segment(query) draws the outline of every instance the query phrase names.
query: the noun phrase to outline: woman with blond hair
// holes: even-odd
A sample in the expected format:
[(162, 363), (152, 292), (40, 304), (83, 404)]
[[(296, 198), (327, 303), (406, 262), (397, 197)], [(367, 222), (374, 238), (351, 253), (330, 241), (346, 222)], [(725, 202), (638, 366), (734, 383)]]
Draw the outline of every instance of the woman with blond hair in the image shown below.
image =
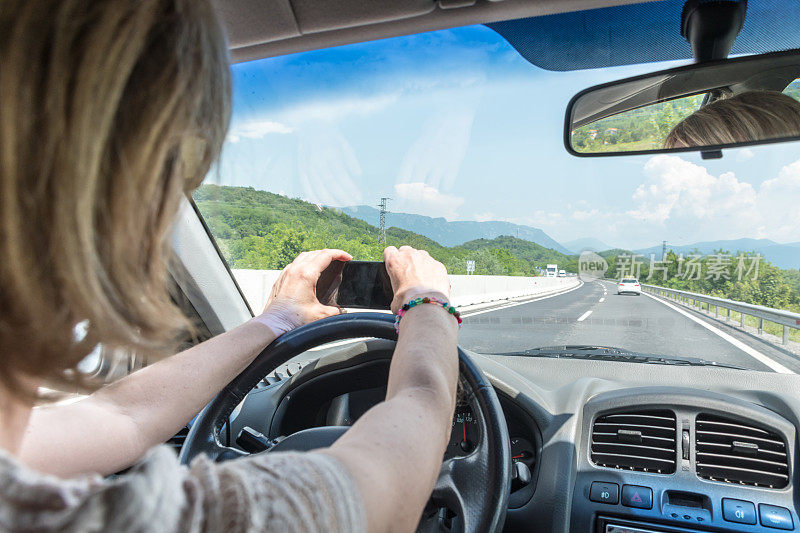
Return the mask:
[(741, 143), (773, 139), (795, 137), (800, 135), (800, 102), (789, 96), (775, 91), (749, 91), (731, 97), (718, 100), (702, 107), (676, 125), (664, 140), (664, 148), (698, 147)]
[[(439, 305), (416, 305), (401, 321), (385, 400), (365, 414), (330, 448), (311, 452), (258, 455), (218, 464), (201, 457), (185, 468), (163, 444), (278, 336), (305, 323), (340, 312), (317, 301), (313, 287), (319, 275), (333, 260), (350, 260), (343, 250), (305, 252), (283, 271), (263, 313), (235, 329), (147, 367), (69, 404), (34, 406), (42, 384), (81, 384), (78, 363), (97, 345), (152, 355), (167, 355), (189, 326), (167, 291), (168, 238), (181, 197), (197, 187), (220, 152), (229, 119), (231, 93), (226, 41), (210, 0), (5, 0), (0, 11), (0, 296), (0, 531), (244, 531), (248, 530), (307, 531), (411, 530), (415, 527), (434, 484), (449, 435), (457, 382), (456, 319)], [(389, 247), (383, 254), (395, 293), (394, 311), (411, 298), (425, 296), (446, 300), (450, 289), (445, 268), (423, 251)], [(131, 471), (113, 480), (104, 477), (134, 465)]]

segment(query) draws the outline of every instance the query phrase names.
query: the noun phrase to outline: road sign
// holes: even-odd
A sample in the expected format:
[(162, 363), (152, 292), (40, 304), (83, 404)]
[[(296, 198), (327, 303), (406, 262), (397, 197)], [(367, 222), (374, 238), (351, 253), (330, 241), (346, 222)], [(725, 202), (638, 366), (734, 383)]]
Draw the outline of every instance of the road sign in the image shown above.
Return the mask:
[(475, 261), (473, 260), (467, 260), (466, 262), (466, 266), (467, 274), (474, 274), (475, 268)]

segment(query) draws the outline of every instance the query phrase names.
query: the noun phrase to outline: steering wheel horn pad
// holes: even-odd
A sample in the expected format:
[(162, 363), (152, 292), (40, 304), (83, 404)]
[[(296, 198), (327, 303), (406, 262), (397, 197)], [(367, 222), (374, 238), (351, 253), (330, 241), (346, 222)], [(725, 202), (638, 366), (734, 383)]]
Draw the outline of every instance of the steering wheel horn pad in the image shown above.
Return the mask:
[[(430, 500), (436, 506), (445, 506), (457, 514), (463, 529), (467, 533), (500, 531), (505, 520), (511, 479), (511, 458), (509, 437), (504, 416), (495, 392), (479, 368), (463, 350), (458, 348), (459, 368), (463, 386), (477, 405), (476, 418), (480, 424), (481, 438), (475, 450), (465, 456), (445, 459)], [(368, 337), (397, 341), (392, 315), (381, 313), (355, 313), (339, 315), (313, 322), (284, 334), (268, 346), (201, 411), (188, 433), (179, 457), (181, 463), (188, 464), (196, 455), (205, 454), (215, 460), (247, 455), (240, 450), (223, 445), (219, 438), (220, 431), (234, 409), (266, 375), (295, 356), (317, 346), (342, 339)], [(287, 450), (304, 451), (329, 446), (348, 429), (344, 425), (303, 430), (288, 436), (269, 451)], [(419, 531), (429, 531), (437, 528), (437, 518), (433, 517), (420, 523)]]

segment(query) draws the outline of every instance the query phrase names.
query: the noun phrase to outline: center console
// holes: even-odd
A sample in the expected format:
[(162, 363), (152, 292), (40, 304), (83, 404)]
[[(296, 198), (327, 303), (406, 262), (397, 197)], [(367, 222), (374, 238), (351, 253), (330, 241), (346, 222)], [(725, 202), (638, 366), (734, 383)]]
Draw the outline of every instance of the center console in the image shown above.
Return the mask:
[(800, 525), (794, 503), (792, 478), (795, 450), (795, 428), (791, 423), (769, 410), (740, 400), (694, 390), (678, 396), (674, 389), (666, 394), (650, 391), (635, 395), (629, 390), (598, 395), (587, 403), (583, 413), (582, 438), (578, 446), (577, 470), (570, 525), (570, 531), (605, 533), (672, 533), (694, 531), (721, 531), (763, 533), (796, 530)]

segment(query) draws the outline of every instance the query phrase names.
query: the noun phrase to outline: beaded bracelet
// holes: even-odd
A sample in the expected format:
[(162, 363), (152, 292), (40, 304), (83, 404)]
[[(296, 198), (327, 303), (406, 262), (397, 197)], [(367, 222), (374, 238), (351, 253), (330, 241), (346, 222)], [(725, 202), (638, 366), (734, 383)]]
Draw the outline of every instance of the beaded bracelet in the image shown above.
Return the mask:
[(395, 318), (394, 328), (399, 334), (399, 322), (408, 310), (420, 304), (432, 304), (439, 305), (445, 309), (449, 313), (455, 317), (460, 328), (462, 321), (460, 313), (450, 303), (435, 298), (425, 297), (418, 297), (411, 300), (400, 308)]

